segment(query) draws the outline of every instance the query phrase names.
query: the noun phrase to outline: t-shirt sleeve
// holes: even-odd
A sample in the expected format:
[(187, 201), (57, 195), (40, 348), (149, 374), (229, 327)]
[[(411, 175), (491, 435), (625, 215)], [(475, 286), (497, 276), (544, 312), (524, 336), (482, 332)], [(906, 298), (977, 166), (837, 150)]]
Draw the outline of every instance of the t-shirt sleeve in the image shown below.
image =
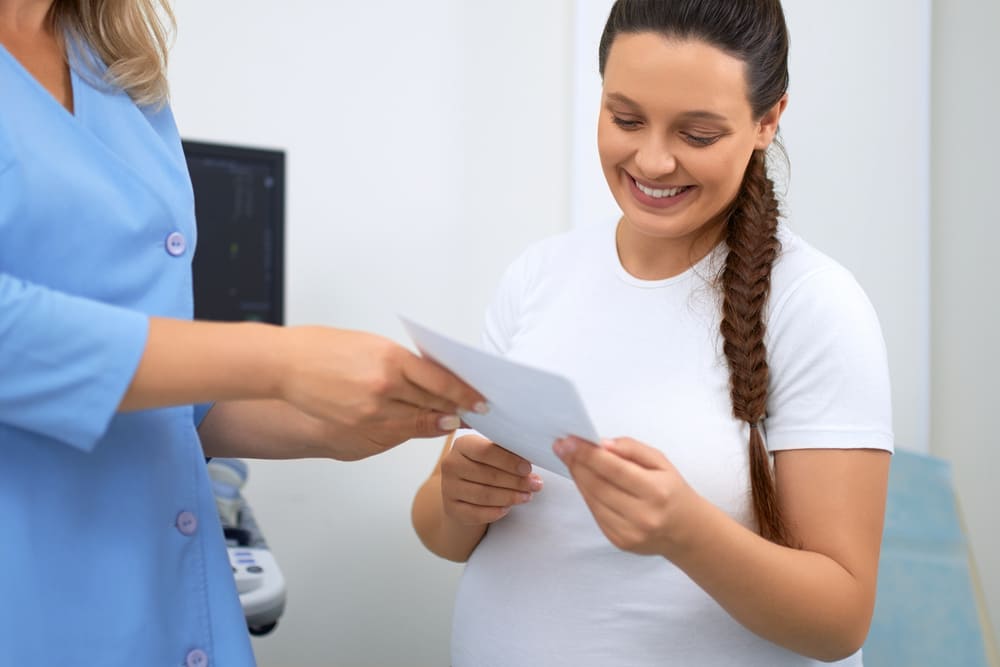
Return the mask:
[(800, 278), (775, 304), (769, 323), (768, 357), (770, 372), (769, 396), (765, 426), (769, 450), (824, 448), (869, 448), (893, 451), (891, 399), (887, 355), (881, 330), (874, 308), (852, 275), (840, 266), (826, 266)]
[(49, 437), (85, 451), (90, 451), (105, 432), (131, 382), (145, 347), (148, 331), (148, 317), (141, 313), (52, 290), (0, 272), (0, 423)]
[[(517, 327), (519, 310), (527, 283), (527, 274), (528, 254), (524, 253), (506, 269), (485, 314), (480, 345), (481, 349), (497, 355), (503, 356), (509, 348)], [(467, 435), (484, 436), (473, 428), (463, 428), (456, 431), (454, 440)]]
[(484, 350), (495, 354), (504, 355), (509, 348), (517, 329), (519, 313), (528, 281), (527, 275), (530, 258), (527, 251), (512, 263), (505, 271), (494, 294), (493, 298), (485, 313), (481, 345)]

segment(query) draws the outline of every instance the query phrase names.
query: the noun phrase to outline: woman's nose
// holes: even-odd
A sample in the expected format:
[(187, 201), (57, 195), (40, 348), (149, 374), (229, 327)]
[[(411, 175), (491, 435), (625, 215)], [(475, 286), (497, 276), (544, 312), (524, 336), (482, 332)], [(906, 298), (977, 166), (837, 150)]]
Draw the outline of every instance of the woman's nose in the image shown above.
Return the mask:
[(674, 172), (677, 166), (675, 156), (664, 139), (651, 136), (639, 146), (634, 159), (641, 176), (650, 180), (654, 180)]

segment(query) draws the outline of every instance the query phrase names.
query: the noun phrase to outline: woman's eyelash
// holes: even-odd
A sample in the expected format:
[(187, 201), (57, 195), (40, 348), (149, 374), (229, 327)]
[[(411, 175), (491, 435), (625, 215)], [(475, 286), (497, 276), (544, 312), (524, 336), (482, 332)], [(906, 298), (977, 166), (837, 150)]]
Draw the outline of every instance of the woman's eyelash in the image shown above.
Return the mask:
[(635, 129), (639, 125), (639, 121), (634, 120), (630, 120), (624, 119), (614, 115), (612, 115), (612, 120), (615, 124), (623, 129)]
[(686, 140), (696, 146), (708, 146), (714, 144), (722, 135), (709, 136), (693, 135), (695, 134), (684, 133), (683, 135)]
[[(723, 135), (705, 136), (688, 133), (682, 133), (683, 138), (694, 146), (701, 147), (706, 147), (715, 143)], [(636, 129), (641, 125), (641, 121), (622, 118), (613, 114), (611, 117), (613, 123), (622, 129), (627, 130), (632, 130)]]

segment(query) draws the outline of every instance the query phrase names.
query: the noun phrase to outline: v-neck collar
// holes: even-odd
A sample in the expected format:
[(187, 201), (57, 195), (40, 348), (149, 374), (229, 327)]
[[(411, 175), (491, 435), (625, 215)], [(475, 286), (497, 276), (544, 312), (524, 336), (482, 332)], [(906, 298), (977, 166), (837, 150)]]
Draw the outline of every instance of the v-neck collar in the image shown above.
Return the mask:
[(52, 104), (61, 109), (63, 113), (71, 119), (79, 117), (79, 105), (80, 92), (82, 88), (72, 54), (72, 50), (67, 43), (67, 58), (69, 62), (70, 76), (70, 91), (73, 111), (69, 110), (25, 67), (23, 63), (8, 50), (4, 45), (0, 43), (0, 55), (8, 59), (14, 70), (21, 76), (29, 81), (31, 86), (40, 94), (45, 96)]
[[(85, 45), (68, 42), (68, 49), (74, 97), (74, 113), (70, 113), (4, 46), (0, 44), (0, 69), (8, 70), (10, 83), (18, 82), (19, 92), (14, 95), (15, 105), (10, 111), (16, 116), (25, 113), (46, 116), (44, 122), (35, 117), (30, 122), (49, 123), (53, 126), (46, 132), (52, 136), (58, 126), (70, 141), (82, 151), (97, 151), (94, 159), (102, 159), (107, 168), (113, 168), (151, 193), (174, 218), (178, 205), (186, 210), (190, 189), (190, 182), (180, 145), (169, 109), (151, 114), (135, 105), (126, 93), (103, 81), (101, 62), (88, 60), (93, 54)], [(17, 96), (23, 96), (28, 107), (18, 113)], [(177, 188), (168, 193), (165, 188), (167, 184)], [(175, 201), (173, 197), (178, 193), (183, 196)], [(166, 144), (175, 141), (177, 146)]]

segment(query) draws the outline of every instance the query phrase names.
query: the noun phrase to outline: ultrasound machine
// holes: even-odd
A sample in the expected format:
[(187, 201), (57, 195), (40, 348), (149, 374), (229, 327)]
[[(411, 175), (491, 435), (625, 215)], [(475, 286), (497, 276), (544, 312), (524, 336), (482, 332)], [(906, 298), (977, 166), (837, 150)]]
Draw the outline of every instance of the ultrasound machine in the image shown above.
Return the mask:
[[(221, 321), (254, 321), (283, 324), (284, 246), (284, 153), (279, 151), (184, 140), (183, 147), (194, 190), (198, 235), (197, 248), (193, 261), (194, 319)], [(250, 634), (263, 636), (274, 629), (285, 608), (285, 580), (242, 492), (249, 472), (246, 463), (239, 459), (213, 458), (207, 464), (228, 549), (231, 567)]]

